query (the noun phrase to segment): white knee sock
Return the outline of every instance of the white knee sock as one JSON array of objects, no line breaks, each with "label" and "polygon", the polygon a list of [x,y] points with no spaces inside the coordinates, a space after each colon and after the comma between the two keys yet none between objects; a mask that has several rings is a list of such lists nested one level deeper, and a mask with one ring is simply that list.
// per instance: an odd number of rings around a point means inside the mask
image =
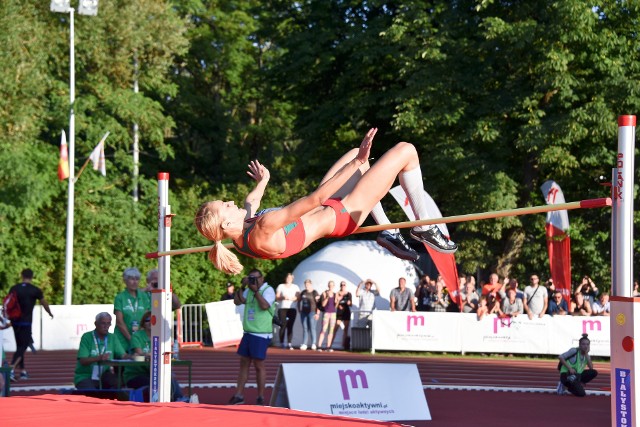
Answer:
[{"label": "white knee sock", "polygon": [[[429,218],[423,184],[421,169],[419,166],[411,170],[399,174],[399,181],[407,196],[416,219],[427,219]],[[425,226],[413,227],[421,231],[425,231],[434,226]]]},{"label": "white knee sock", "polygon": [[[371,215],[376,223],[377,224],[389,224],[391,223],[379,201],[373,208],[371,212]],[[395,229],[390,229],[385,231],[396,234],[400,232],[397,228]]]}]

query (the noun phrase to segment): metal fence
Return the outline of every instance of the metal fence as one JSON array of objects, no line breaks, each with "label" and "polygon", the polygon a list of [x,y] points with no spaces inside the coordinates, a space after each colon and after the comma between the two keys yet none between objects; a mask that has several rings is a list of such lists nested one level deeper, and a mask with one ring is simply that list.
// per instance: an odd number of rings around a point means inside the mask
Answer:
[{"label": "metal fence", "polygon": [[205,341],[203,325],[205,321],[205,317],[206,313],[204,308],[204,304],[184,304],[178,312],[178,340],[180,348],[189,347],[202,347]]}]

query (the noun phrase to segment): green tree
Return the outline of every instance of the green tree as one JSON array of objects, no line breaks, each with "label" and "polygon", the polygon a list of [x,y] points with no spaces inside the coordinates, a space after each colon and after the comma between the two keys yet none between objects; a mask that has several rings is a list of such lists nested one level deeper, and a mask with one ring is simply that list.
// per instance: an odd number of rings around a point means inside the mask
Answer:
[{"label": "green tree", "polygon": [[[440,199],[446,212],[454,213],[500,209],[544,203],[538,187],[550,177],[560,183],[568,200],[607,196],[607,192],[593,181],[599,175],[609,176],[613,162],[617,115],[637,110],[638,43],[634,27],[638,21],[638,7],[632,4],[607,1],[595,9],[582,1],[521,2],[515,7],[492,1],[433,2],[434,7],[426,9],[406,7],[387,34],[405,56],[402,72],[408,83],[395,120],[396,127],[430,138],[425,155],[430,159],[427,178],[439,194],[445,187],[465,190],[448,192],[448,197]],[[467,268],[496,266],[505,272],[548,271],[544,238],[541,216],[461,224],[452,229],[463,244],[459,256]],[[609,276],[608,209],[592,212],[571,213],[574,270],[577,276],[589,270],[604,282]]]},{"label": "green tree", "polygon": [[[74,278],[74,303],[110,302],[121,285],[121,270],[132,265],[144,266],[143,255],[154,243],[154,219],[142,214],[148,207],[155,211],[155,192],[145,194],[141,203],[135,207],[130,196],[131,182],[130,130],[133,122],[140,124],[143,146],[165,157],[172,153],[165,141],[175,123],[163,110],[161,102],[178,88],[170,79],[174,56],[185,50],[184,24],[168,2],[149,1],[133,2],[118,1],[102,3],[97,17],[76,17],[76,157],[79,165],[86,158],[106,130],[112,132],[107,142],[108,174],[105,178],[87,171],[76,184]],[[61,128],[67,128],[69,109],[69,33],[68,15],[51,13],[43,2],[19,2],[11,0],[0,5],[0,19],[4,44],[0,53],[8,64],[3,75],[5,96],[0,104],[0,120],[5,128],[13,130],[0,137],[2,148],[0,159],[2,190],[0,213],[2,228],[2,281],[7,285],[18,279],[18,272],[28,266],[36,271],[36,281],[43,286],[48,299],[54,303],[62,303],[66,217],[66,183],[58,183],[55,174]],[[133,53],[138,57],[141,93],[135,95],[131,89],[134,76]]]}]

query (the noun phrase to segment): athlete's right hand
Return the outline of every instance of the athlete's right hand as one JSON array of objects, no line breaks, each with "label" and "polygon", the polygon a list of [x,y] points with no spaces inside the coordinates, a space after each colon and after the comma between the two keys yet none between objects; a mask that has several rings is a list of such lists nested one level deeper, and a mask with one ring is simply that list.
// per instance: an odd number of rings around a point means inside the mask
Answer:
[{"label": "athlete's right hand", "polygon": [[257,160],[252,160],[249,164],[247,174],[253,179],[258,182],[265,180],[268,181],[270,177],[270,173],[268,169]]},{"label": "athlete's right hand", "polygon": [[373,139],[377,132],[378,128],[371,128],[367,133],[364,138],[359,148],[359,152],[356,158],[362,165],[368,161],[373,140]]}]

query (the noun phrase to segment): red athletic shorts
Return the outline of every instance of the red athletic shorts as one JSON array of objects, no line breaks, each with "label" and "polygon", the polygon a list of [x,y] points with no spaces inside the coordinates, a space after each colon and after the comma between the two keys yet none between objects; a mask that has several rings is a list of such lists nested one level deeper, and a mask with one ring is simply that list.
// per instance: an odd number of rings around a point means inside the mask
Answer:
[{"label": "red athletic shorts", "polygon": [[327,237],[344,237],[353,233],[358,227],[357,223],[352,218],[347,210],[344,206],[339,198],[330,198],[321,205],[330,207],[334,210],[336,217],[336,223],[333,231]]}]

